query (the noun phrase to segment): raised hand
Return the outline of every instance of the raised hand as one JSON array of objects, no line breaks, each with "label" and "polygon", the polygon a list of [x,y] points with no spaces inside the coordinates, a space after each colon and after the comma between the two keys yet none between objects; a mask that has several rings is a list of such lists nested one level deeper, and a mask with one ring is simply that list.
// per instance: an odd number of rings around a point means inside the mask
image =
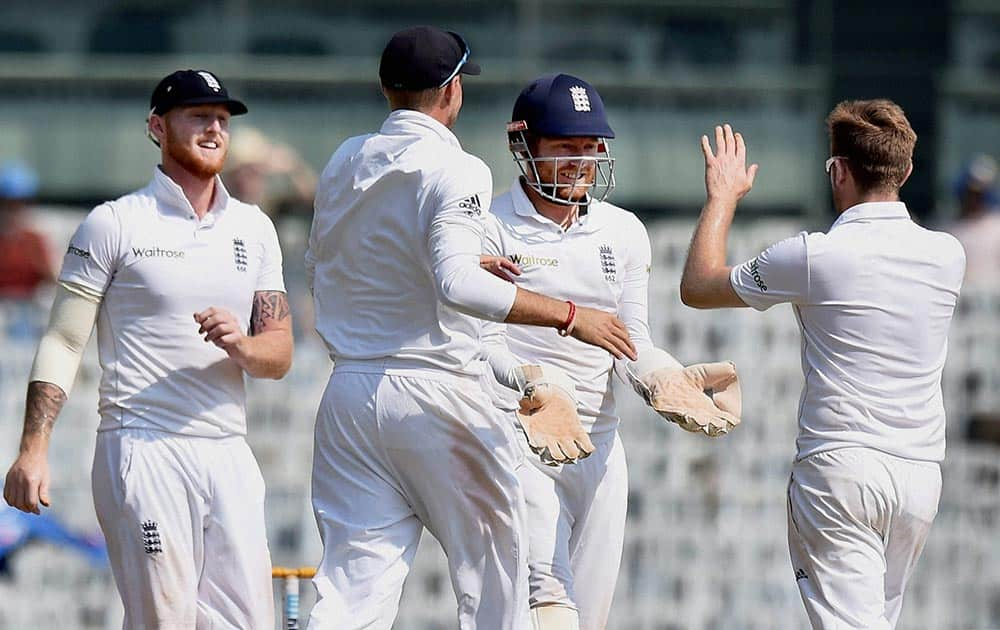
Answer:
[{"label": "raised hand", "polygon": [[751,190],[758,168],[757,164],[746,165],[746,148],[742,134],[734,132],[729,124],[715,127],[716,152],[713,151],[709,138],[703,135],[701,141],[705,162],[705,185],[709,200],[716,199],[723,199],[734,204]]}]

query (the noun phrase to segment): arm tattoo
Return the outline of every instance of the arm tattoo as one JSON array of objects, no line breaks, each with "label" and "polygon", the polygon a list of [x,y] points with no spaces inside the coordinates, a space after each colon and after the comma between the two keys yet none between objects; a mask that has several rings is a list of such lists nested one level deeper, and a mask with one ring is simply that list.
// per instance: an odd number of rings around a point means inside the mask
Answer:
[{"label": "arm tattoo", "polygon": [[56,418],[66,401],[67,396],[61,388],[51,383],[39,381],[32,381],[28,386],[26,401],[26,407],[24,425],[24,434],[39,433],[47,435],[51,434]]},{"label": "arm tattoo", "polygon": [[286,294],[279,291],[258,291],[254,295],[251,317],[251,335],[258,334],[264,330],[269,320],[281,321],[289,317],[290,311]]}]

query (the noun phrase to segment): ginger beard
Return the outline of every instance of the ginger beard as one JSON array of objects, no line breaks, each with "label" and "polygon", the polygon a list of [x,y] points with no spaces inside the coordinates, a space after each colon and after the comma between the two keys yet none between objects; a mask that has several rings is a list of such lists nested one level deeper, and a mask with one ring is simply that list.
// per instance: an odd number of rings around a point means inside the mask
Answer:
[{"label": "ginger beard", "polygon": [[[228,151],[228,134],[224,132],[191,133],[173,124],[168,115],[164,118],[165,140],[163,147],[165,153],[187,171],[198,178],[205,179],[212,178],[222,172]],[[200,145],[214,141],[216,148],[207,148]]]}]

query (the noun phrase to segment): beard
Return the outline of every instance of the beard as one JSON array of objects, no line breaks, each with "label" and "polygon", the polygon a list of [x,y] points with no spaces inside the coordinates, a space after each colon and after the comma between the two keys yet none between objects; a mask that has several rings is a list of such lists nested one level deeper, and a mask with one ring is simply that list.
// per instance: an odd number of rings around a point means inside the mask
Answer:
[{"label": "beard", "polygon": [[[570,203],[580,203],[586,201],[593,186],[595,178],[595,171],[584,169],[581,173],[583,181],[578,181],[574,184],[562,183],[558,186],[554,184],[558,179],[553,172],[546,168],[539,170],[540,187],[544,193]],[[572,177],[572,173],[566,177]]]},{"label": "beard", "polygon": [[551,184],[541,184],[540,189],[545,194],[572,203],[580,203],[586,201],[591,187],[579,185],[574,188],[563,186],[557,187]]},{"label": "beard", "polygon": [[[181,137],[168,125],[167,130],[167,142],[166,151],[169,156],[192,175],[201,179],[207,179],[212,178],[222,172],[229,147],[225,145],[225,150],[218,152],[218,158],[206,158],[198,152],[197,148],[190,145],[185,139]],[[224,142],[220,138],[218,141],[220,145]]]}]

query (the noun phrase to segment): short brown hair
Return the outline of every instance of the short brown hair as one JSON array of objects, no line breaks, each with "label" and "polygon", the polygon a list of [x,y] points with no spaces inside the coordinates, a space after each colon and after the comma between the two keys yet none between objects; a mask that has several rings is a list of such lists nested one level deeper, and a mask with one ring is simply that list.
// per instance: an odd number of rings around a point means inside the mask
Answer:
[{"label": "short brown hair", "polygon": [[827,119],[831,151],[831,155],[847,158],[847,165],[862,191],[895,191],[901,187],[912,162],[912,156],[917,137],[903,111],[898,105],[887,99],[843,101],[832,110]]}]

